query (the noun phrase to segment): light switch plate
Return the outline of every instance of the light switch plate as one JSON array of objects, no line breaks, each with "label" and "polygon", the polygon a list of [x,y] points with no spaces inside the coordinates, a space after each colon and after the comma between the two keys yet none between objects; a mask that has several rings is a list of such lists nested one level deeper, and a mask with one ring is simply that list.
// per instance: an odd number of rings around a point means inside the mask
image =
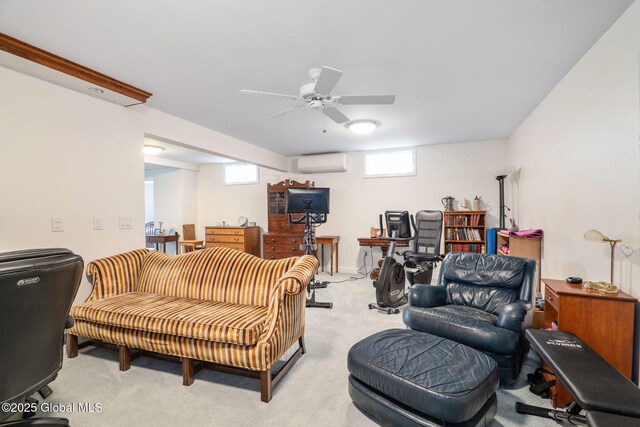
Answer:
[{"label": "light switch plate", "polygon": [[96,230],[102,230],[103,228],[103,217],[101,216],[94,216],[93,219],[93,229]]},{"label": "light switch plate", "polygon": [[64,224],[63,217],[52,217],[51,219],[52,227],[52,231],[55,232],[63,232],[64,230]]},{"label": "light switch plate", "polygon": [[132,227],[132,218],[129,216],[120,216],[119,219],[119,228],[122,229],[131,229]]}]

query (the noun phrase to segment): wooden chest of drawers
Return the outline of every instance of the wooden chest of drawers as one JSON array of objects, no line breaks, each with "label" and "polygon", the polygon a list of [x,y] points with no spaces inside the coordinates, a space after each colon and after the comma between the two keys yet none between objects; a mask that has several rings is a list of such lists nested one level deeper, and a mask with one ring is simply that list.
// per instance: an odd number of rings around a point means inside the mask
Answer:
[{"label": "wooden chest of drawers", "polygon": [[263,235],[263,250],[265,259],[278,259],[303,255],[304,251],[299,248],[303,241],[303,236],[297,232],[296,234],[286,233],[270,232]]},{"label": "wooden chest of drawers", "polygon": [[260,227],[218,227],[209,226],[204,228],[206,236],[205,243],[205,247],[227,247],[246,252],[259,257],[260,255],[260,242],[259,238],[260,232]]},{"label": "wooden chest of drawers", "polygon": [[[637,300],[633,297],[622,292],[615,294],[602,294],[596,291],[583,289],[581,285],[571,285],[562,280],[542,279],[545,286],[544,327],[550,328],[552,322],[556,322],[558,330],[573,333],[581,339],[624,375],[631,378],[633,362],[634,314]],[[551,394],[553,406],[561,408],[573,400],[571,396],[561,382],[557,382],[556,386],[552,387]]]}]

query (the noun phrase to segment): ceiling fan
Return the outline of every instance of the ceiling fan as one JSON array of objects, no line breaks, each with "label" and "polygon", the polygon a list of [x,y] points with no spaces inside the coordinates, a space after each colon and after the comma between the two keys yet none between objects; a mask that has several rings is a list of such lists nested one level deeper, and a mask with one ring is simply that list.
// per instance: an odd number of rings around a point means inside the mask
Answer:
[{"label": "ceiling fan", "polygon": [[303,103],[266,117],[273,118],[284,114],[299,108],[306,107],[315,110],[319,110],[325,115],[338,124],[346,123],[350,119],[336,108],[337,105],[368,105],[393,104],[395,100],[395,95],[344,95],[346,96],[333,95],[332,92],[340,79],[343,73],[339,70],[324,66],[320,69],[316,68],[309,70],[309,74],[313,81],[300,87],[299,95],[292,95],[250,90],[242,89],[239,93],[248,94],[255,94],[282,97],[301,102]]}]

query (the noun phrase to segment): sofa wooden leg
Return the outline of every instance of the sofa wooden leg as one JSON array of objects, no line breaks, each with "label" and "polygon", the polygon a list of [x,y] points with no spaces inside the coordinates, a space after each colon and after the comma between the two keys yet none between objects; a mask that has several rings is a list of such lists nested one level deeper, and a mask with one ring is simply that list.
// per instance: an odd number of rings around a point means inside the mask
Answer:
[{"label": "sofa wooden leg", "polygon": [[67,334],[67,350],[68,358],[74,358],[78,356],[78,336],[71,334]]},{"label": "sofa wooden leg", "polygon": [[306,349],[304,340],[304,336],[301,336],[299,339],[299,344],[302,351],[302,354],[304,354],[306,353]]},{"label": "sofa wooden leg", "polygon": [[194,383],[195,373],[194,364],[192,359],[183,357],[182,360],[182,364],[183,386],[189,386]]},{"label": "sofa wooden leg", "polygon": [[130,369],[131,365],[131,353],[129,348],[125,346],[121,345],[118,346],[119,354],[119,367],[120,371],[126,371]]},{"label": "sofa wooden leg", "polygon": [[271,400],[272,394],[272,381],[271,369],[260,372],[261,390],[261,401],[267,403]]}]

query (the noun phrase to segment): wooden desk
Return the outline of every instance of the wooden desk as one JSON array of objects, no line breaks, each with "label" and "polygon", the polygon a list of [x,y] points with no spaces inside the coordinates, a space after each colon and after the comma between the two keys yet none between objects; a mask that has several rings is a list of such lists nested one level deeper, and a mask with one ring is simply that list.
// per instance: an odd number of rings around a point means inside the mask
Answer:
[{"label": "wooden desk", "polygon": [[146,243],[151,243],[155,245],[156,250],[159,250],[158,245],[162,243],[163,252],[166,253],[166,246],[167,242],[176,242],[176,256],[178,253],[178,247],[177,243],[179,239],[179,235],[177,232],[173,235],[146,235]]},{"label": "wooden desk", "polygon": [[[358,238],[359,246],[364,247],[370,247],[368,248],[378,247],[381,249],[383,257],[387,257],[387,252],[391,242],[384,240],[380,240],[376,238]],[[408,247],[410,242],[405,241],[396,242],[396,247]]]},{"label": "wooden desk", "polygon": [[316,242],[320,247],[321,260],[322,270],[324,273],[324,245],[329,243],[330,247],[330,252],[331,260],[330,264],[331,266],[330,275],[333,275],[333,271],[334,245],[335,247],[335,257],[336,273],[340,272],[338,268],[339,254],[339,246],[340,236],[316,236]]},{"label": "wooden desk", "polygon": [[[552,321],[556,321],[559,330],[573,333],[586,343],[623,374],[630,379],[632,372],[633,343],[634,329],[634,317],[636,298],[621,292],[614,294],[605,294],[591,290],[584,290],[581,285],[574,285],[568,284],[563,280],[541,279],[545,286],[545,298],[544,327],[549,329]],[[554,407],[563,407],[573,400],[562,384],[558,382],[555,388],[551,393]]]}]

